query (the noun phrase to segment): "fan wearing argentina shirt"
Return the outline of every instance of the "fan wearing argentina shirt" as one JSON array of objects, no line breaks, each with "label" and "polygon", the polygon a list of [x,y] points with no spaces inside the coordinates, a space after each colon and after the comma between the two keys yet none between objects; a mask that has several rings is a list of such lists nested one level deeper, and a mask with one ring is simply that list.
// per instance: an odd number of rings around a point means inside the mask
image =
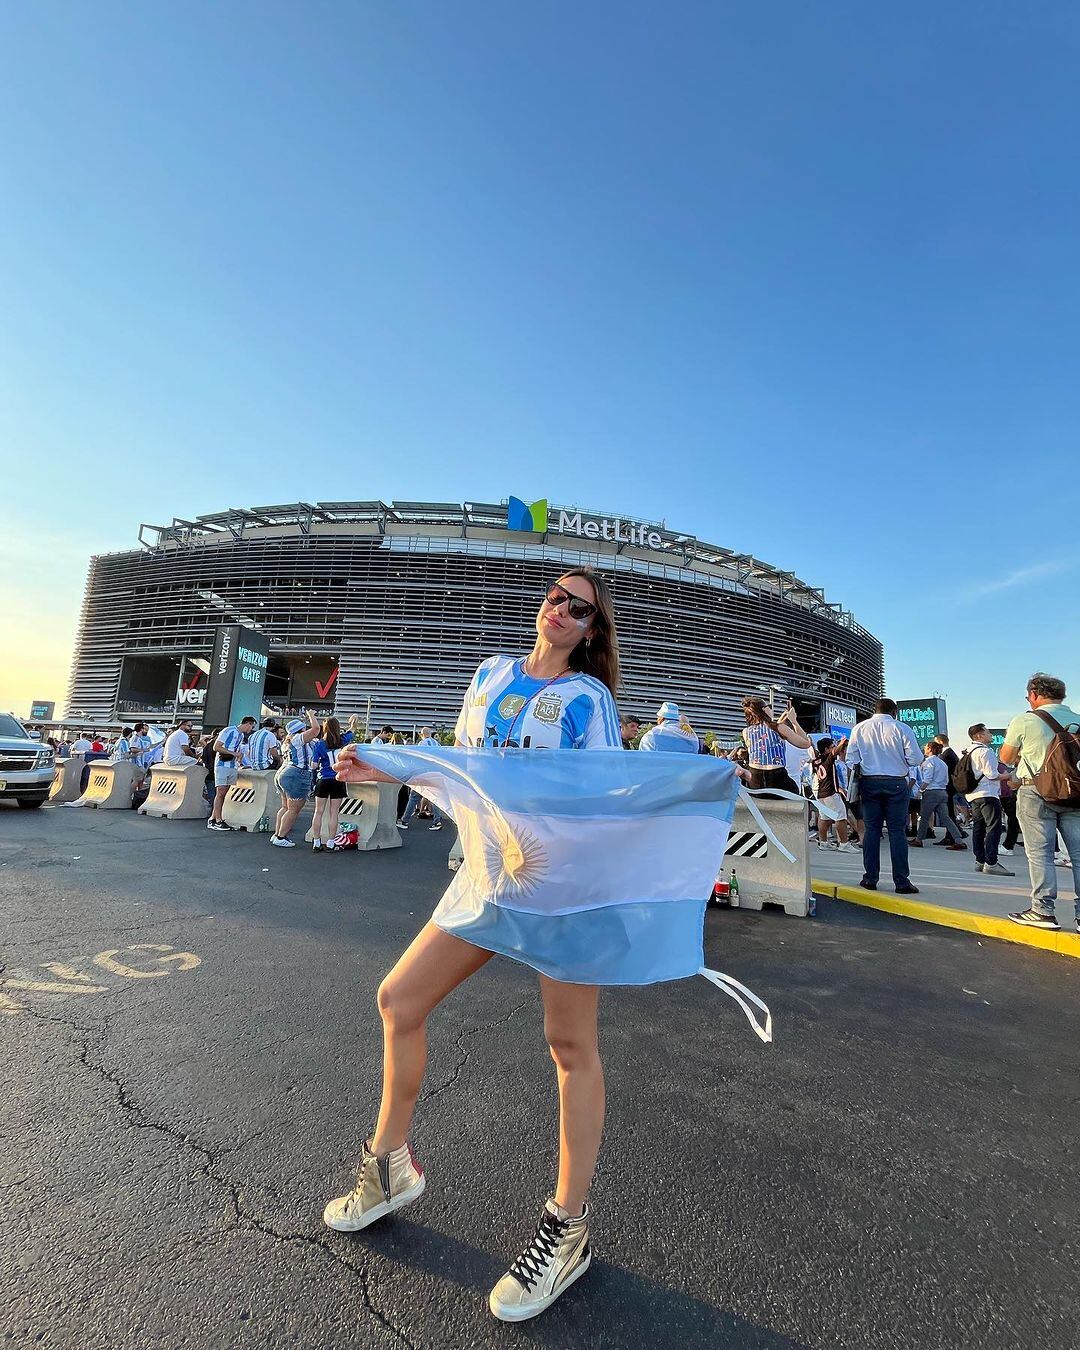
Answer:
[{"label": "fan wearing argentina shirt", "polygon": [[[621,750],[620,723],[613,696],[619,681],[618,644],[610,591],[602,576],[585,568],[568,570],[544,594],[535,621],[535,642],[527,656],[495,655],[480,664],[466,694],[456,729],[458,745],[578,750]],[[590,1266],[589,1211],[584,1201],[595,1170],[604,1119],[604,1080],[598,1045],[598,986],[566,983],[540,973],[545,1035],[557,1070],[560,1110],[559,1166],[556,1190],[544,1207],[534,1237],[490,1292],[489,1309],[499,1320],[523,1321],[542,1312]],[[484,933],[470,931],[477,944],[429,920],[382,984],[377,997],[384,1030],[383,1097],[374,1133],[364,1143],[354,1190],[327,1205],[323,1220],[338,1231],[357,1231],[420,1197],[426,1180],[406,1139],[426,1067],[426,1021],[432,1010],[496,954],[482,945]],[[338,760],[338,778],[352,782],[395,780],[362,760],[363,746],[343,750]],[[458,1184],[472,1185],[464,1174]]]},{"label": "fan wearing argentina shirt", "polygon": [[215,795],[211,815],[207,822],[207,829],[214,832],[230,832],[231,828],[222,819],[224,801],[230,787],[236,783],[242,755],[242,743],[256,729],[256,718],[250,715],[242,718],[239,724],[223,728],[218,734],[213,744],[215,754],[214,771]]},{"label": "fan wearing argentina shirt", "polygon": [[639,742],[639,750],[644,751],[698,753],[699,749],[698,739],[692,732],[684,730],[681,724],[680,710],[676,704],[666,700],[657,711],[657,724],[644,733]]},{"label": "fan wearing argentina shirt", "polygon": [[286,723],[286,737],[282,764],[275,779],[281,798],[281,806],[276,817],[275,828],[270,840],[272,846],[290,848],[295,846],[289,834],[310,793],[314,754],[312,743],[320,734],[320,723],[316,714],[308,709],[306,726],[302,718],[295,718]]}]

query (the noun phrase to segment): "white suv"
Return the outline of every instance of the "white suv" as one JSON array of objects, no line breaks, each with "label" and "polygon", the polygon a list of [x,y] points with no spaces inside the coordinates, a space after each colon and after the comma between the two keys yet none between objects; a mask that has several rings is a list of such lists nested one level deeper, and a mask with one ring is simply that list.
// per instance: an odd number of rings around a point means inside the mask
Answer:
[{"label": "white suv", "polygon": [[22,723],[12,715],[0,713],[0,800],[16,799],[20,807],[28,809],[39,807],[47,800],[54,774],[54,754],[51,748],[31,738]]}]

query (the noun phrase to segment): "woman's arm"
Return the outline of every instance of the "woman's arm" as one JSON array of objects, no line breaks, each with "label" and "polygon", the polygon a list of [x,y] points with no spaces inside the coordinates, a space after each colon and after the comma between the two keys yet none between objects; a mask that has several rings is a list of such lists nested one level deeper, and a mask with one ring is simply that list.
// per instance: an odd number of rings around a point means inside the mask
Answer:
[{"label": "woman's arm", "polygon": [[775,729],[781,737],[795,748],[805,749],[812,747],[812,741],[799,724],[793,707],[789,707],[775,723]]},{"label": "woman's arm", "polygon": [[319,735],[320,729],[320,723],[318,718],[314,711],[308,709],[307,714],[309,721],[309,726],[302,734],[302,742],[308,743]]}]

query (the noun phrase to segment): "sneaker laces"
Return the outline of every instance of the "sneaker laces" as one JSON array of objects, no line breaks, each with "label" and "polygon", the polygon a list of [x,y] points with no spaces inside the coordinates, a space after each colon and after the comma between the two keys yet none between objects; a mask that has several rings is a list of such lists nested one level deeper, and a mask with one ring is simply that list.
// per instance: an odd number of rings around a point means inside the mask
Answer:
[{"label": "sneaker laces", "polygon": [[510,1267],[509,1272],[527,1291],[543,1276],[553,1257],[563,1236],[569,1221],[560,1220],[546,1209],[541,1217],[532,1240]]}]

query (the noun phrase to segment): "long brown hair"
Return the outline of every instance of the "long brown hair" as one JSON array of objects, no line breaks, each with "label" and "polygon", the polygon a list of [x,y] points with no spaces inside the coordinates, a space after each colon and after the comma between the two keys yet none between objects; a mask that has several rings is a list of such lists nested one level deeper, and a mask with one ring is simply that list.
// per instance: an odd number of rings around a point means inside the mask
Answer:
[{"label": "long brown hair", "polygon": [[749,695],[742,700],[742,709],[744,714],[746,725],[764,724],[776,730],[776,723],[772,716],[766,708],[764,702],[759,696]]},{"label": "long brown hair", "polygon": [[326,744],[328,749],[340,749],[344,743],[340,723],[336,717],[332,716],[324,720],[322,731],[322,738]]},{"label": "long brown hair", "polygon": [[571,568],[562,573],[562,577],[581,577],[589,582],[595,593],[596,610],[592,617],[592,634],[576,646],[568,658],[571,668],[594,677],[606,686],[614,696],[617,692],[621,678],[618,642],[611,591],[605,578],[589,567]]}]

